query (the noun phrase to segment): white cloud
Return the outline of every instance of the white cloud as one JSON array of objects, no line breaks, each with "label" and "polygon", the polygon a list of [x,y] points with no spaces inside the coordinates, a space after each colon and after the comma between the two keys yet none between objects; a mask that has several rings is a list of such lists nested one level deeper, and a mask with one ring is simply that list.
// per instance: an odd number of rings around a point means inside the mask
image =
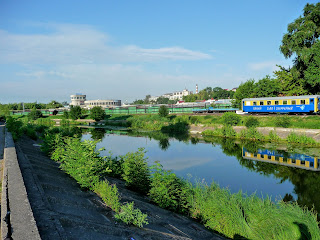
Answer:
[{"label": "white cloud", "polygon": [[210,59],[211,55],[204,53],[183,48],[178,46],[149,49],[133,45],[121,46],[114,46],[110,44],[108,35],[89,26],[85,25],[57,24],[48,24],[47,28],[52,29],[52,33],[40,34],[14,34],[0,29],[0,63],[45,64],[43,63],[60,64],[99,63],[113,63],[136,62],[144,62],[166,60],[195,60]]},{"label": "white cloud", "polygon": [[250,63],[248,64],[248,68],[253,71],[256,71],[267,70],[271,72],[272,72],[279,69],[277,68],[279,67],[275,66],[279,64],[279,61],[263,61],[265,62]]}]

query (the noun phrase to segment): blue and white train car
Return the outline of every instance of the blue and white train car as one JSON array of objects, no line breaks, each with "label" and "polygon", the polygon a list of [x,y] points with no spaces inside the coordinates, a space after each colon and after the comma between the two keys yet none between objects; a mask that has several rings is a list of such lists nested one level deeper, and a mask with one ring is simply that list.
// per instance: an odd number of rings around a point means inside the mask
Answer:
[{"label": "blue and white train car", "polygon": [[319,113],[320,109],[320,95],[305,95],[303,96],[277,97],[253,98],[246,98],[242,100],[242,108],[243,112],[254,113]]}]

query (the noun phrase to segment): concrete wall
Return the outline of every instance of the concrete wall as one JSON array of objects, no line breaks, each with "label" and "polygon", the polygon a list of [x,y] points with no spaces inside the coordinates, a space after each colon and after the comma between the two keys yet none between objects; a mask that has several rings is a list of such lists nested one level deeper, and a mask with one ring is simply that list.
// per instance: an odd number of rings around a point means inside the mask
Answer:
[{"label": "concrete wall", "polygon": [[6,131],[5,135],[4,158],[3,180],[2,187],[1,212],[1,239],[32,239],[34,240],[41,239],[38,230],[29,201],[25,186],[18,161],[14,142],[11,133]]}]

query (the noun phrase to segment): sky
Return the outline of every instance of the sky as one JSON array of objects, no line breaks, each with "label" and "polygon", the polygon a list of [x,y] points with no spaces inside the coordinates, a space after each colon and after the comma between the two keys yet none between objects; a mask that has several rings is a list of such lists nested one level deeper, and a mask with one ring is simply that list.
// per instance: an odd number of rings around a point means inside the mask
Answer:
[{"label": "sky", "polygon": [[258,80],[268,75],[272,76],[278,65],[289,67],[292,63],[292,59],[285,59],[279,50],[283,36],[287,31],[287,26],[302,14],[304,6],[308,3],[314,3],[318,1],[290,0],[241,0],[218,1],[214,0],[116,0],[62,0],[0,0],[0,103],[17,102],[41,102],[46,103],[53,100],[70,102],[70,95],[77,93],[87,94],[87,99],[119,99],[124,103],[143,98],[147,95],[155,96],[185,89],[195,92],[196,83],[200,90],[206,87],[220,87],[226,89],[232,89],[248,79]]}]

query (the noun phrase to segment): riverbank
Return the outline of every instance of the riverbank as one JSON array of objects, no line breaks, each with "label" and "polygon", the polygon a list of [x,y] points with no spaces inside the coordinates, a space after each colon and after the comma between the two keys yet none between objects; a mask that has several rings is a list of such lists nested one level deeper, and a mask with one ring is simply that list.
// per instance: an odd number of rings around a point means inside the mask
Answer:
[{"label": "riverbank", "polygon": [[[265,136],[268,136],[271,131],[274,131],[281,139],[285,139],[292,133],[294,133],[300,135],[304,135],[313,139],[318,142],[320,142],[320,129],[306,129],[292,128],[270,127],[257,127],[256,130]],[[200,135],[206,130],[210,130],[214,131],[217,127],[221,129],[222,125],[216,127],[208,126],[207,126],[203,124],[191,124],[190,127],[189,131],[191,135]],[[240,133],[243,129],[244,130],[248,129],[244,126],[233,126],[232,128],[234,129],[236,133]]]}]

